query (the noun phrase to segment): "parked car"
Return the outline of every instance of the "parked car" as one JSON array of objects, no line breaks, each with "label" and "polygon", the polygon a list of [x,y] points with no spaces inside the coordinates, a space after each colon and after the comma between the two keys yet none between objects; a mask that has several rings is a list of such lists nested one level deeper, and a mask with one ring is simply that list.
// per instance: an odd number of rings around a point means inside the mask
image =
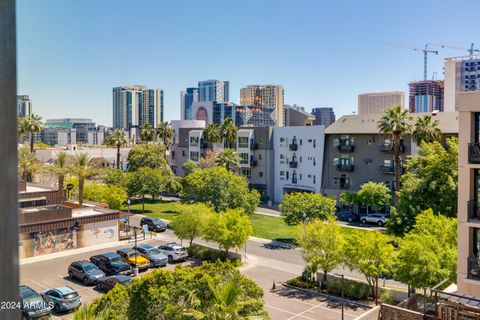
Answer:
[{"label": "parked car", "polygon": [[88,261],[75,261],[70,264],[68,268],[68,272],[70,279],[76,279],[82,281],[84,285],[94,284],[97,283],[98,279],[105,277],[105,273],[99,269],[96,265]]},{"label": "parked car", "polygon": [[97,286],[96,286],[98,290],[103,292],[107,292],[114,288],[117,283],[124,286],[128,284],[132,281],[131,277],[122,275],[114,275],[116,276],[111,276],[102,278],[98,280]]},{"label": "parked car", "polygon": [[136,267],[141,271],[147,270],[149,268],[150,264],[149,260],[143,257],[136,251],[130,248],[124,248],[116,251],[117,254],[122,257],[123,261],[128,264],[133,268]]},{"label": "parked car", "polygon": [[102,254],[90,257],[90,261],[97,266],[104,272],[108,275],[130,275],[132,272],[130,265],[126,264],[118,254],[112,252],[108,253]]},{"label": "parked car", "polygon": [[43,298],[44,297],[45,301],[52,304],[53,308],[56,313],[68,311],[78,308],[82,303],[80,295],[72,288],[68,286],[63,286],[65,287],[60,287],[47,290],[42,293]]},{"label": "parked car", "polygon": [[185,247],[181,246],[180,244],[174,243],[166,243],[168,244],[163,244],[158,247],[160,252],[168,257],[168,262],[171,263],[180,261],[184,261],[188,257],[188,253]]},{"label": "parked car", "polygon": [[142,256],[150,261],[150,265],[153,267],[163,267],[167,265],[168,257],[162,253],[160,251],[158,248],[147,244],[142,244],[135,247],[133,247],[133,249],[139,252]]},{"label": "parked car", "polygon": [[346,221],[351,222],[358,221],[358,215],[352,212],[343,212],[339,213],[336,213],[336,216],[338,220],[342,221]]},{"label": "parked car", "polygon": [[381,227],[382,226],[386,223],[388,219],[386,215],[380,214],[372,214],[368,215],[365,215],[360,218],[361,223],[364,224],[368,223],[372,223],[376,224]]},{"label": "parked car", "polygon": [[143,217],[140,222],[140,224],[141,226],[146,225],[148,226],[148,230],[150,231],[159,232],[164,232],[167,228],[167,224],[161,220],[157,218]]},{"label": "parked car", "polygon": [[44,299],[40,294],[31,288],[25,285],[20,285],[20,299],[22,314],[22,319],[39,319],[45,317],[50,317],[52,307]]}]

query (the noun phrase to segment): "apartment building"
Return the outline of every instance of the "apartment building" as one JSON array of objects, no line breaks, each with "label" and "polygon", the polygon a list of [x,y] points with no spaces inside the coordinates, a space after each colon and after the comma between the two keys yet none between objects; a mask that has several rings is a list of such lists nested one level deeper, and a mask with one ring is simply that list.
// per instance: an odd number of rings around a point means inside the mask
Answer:
[{"label": "apartment building", "polygon": [[399,105],[403,108],[405,108],[405,93],[402,91],[394,91],[390,92],[386,92],[364,93],[358,95],[358,114],[383,113],[387,109],[391,108],[392,106]]},{"label": "apartment building", "polygon": [[[322,193],[337,197],[342,192],[348,191],[355,192],[359,190],[361,185],[370,181],[385,183],[393,192],[395,189],[393,144],[389,137],[382,136],[378,130],[378,122],[383,114],[364,114],[362,115],[351,115],[343,116],[325,130],[325,152],[322,187]],[[439,128],[445,135],[458,135],[458,114],[454,112],[445,112],[436,114],[435,119],[439,120]],[[416,153],[417,146],[412,141],[410,135],[402,138],[400,149],[401,153],[400,161],[405,162],[408,156]],[[412,114],[414,123],[416,118],[425,115],[425,113]]]},{"label": "apartment building", "polygon": [[274,165],[271,169],[275,172],[274,184],[275,188],[274,199],[275,202],[280,202],[284,194],[294,192],[307,192],[320,193],[321,190],[324,154],[325,130],[325,126],[308,126],[304,127],[276,127],[273,129],[274,141],[273,147],[275,156]]},{"label": "apartment building", "polygon": [[274,122],[275,126],[284,126],[284,90],[282,85],[250,85],[240,89],[240,105],[249,106],[253,106],[261,108],[265,108],[271,110],[271,117]]}]

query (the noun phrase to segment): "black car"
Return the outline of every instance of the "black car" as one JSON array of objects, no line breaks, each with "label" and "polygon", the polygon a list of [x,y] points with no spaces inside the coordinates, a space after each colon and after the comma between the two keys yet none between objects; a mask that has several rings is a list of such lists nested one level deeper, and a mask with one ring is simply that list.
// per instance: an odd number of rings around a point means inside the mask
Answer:
[{"label": "black car", "polygon": [[157,218],[143,217],[140,222],[140,224],[141,226],[146,225],[148,226],[148,230],[150,231],[159,232],[164,232],[167,228],[167,224],[161,220]]},{"label": "black car", "polygon": [[114,288],[117,283],[124,286],[130,283],[131,283],[132,279],[130,277],[122,275],[118,275],[114,276],[111,276],[100,279],[97,284],[97,288],[98,290],[103,292],[107,292]]},{"label": "black car", "polygon": [[132,272],[131,268],[128,264],[124,263],[121,257],[115,253],[111,252],[109,253],[101,254],[90,257],[90,261],[97,266],[108,275],[130,275]]},{"label": "black car", "polygon": [[352,212],[343,212],[339,213],[336,213],[336,216],[338,220],[343,221],[353,222],[359,220],[359,216],[356,214]]},{"label": "black car", "polygon": [[96,265],[88,261],[75,261],[70,264],[68,268],[68,274],[71,279],[76,279],[82,281],[84,285],[95,284],[100,278],[105,277],[105,273],[99,269]]},{"label": "black car", "polygon": [[22,312],[22,319],[39,319],[45,317],[50,317],[51,313],[51,307],[44,299],[40,294],[29,287],[21,284],[20,289],[20,300]]}]

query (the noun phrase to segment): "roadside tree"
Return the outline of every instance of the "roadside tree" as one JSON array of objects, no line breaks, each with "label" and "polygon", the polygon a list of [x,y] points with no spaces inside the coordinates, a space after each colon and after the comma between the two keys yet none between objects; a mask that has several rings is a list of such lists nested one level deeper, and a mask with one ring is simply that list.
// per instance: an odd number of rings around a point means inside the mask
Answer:
[{"label": "roadside tree", "polygon": [[157,169],[153,169],[149,167],[142,167],[137,170],[133,172],[128,180],[128,184],[127,188],[129,197],[136,196],[142,198],[142,211],[145,211],[145,196],[150,195],[154,199],[162,193],[165,189],[165,179],[162,171]]},{"label": "roadside tree", "polygon": [[164,155],[165,149],[165,145],[145,144],[142,145],[138,145],[132,148],[129,153],[127,158],[128,160],[128,167],[129,171],[135,171],[143,167],[149,167],[153,169],[158,169],[165,170],[168,165],[167,161]]},{"label": "roadside tree", "polygon": [[367,215],[369,212],[369,207],[373,208],[377,211],[379,207],[381,207],[389,204],[391,200],[391,192],[389,188],[382,183],[370,182],[362,184],[359,190],[356,195],[356,198],[359,203],[365,205],[367,209]]},{"label": "roadside tree", "polygon": [[178,209],[179,213],[171,224],[175,234],[180,240],[189,240],[189,246],[192,246],[193,240],[204,235],[205,229],[213,214],[214,214],[211,208],[203,204],[193,204],[191,205],[183,205]]},{"label": "roadside tree", "polygon": [[302,222],[306,223],[306,220],[311,220],[315,219],[326,220],[336,212],[336,204],[334,200],[319,194],[303,192],[296,192],[284,195],[283,201],[280,205],[281,216],[288,225],[295,225]]}]

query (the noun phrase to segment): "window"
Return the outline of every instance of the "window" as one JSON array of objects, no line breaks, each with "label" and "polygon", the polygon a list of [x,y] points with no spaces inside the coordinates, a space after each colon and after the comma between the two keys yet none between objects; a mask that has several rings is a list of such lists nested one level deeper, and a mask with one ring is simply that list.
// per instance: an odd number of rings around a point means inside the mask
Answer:
[{"label": "window", "polygon": [[313,139],[313,148],[316,148],[316,139]]},{"label": "window", "polygon": [[299,162],[302,163],[302,156],[299,157]]},{"label": "window", "polygon": [[313,166],[316,166],[316,161],[315,157],[312,158],[313,162]]},{"label": "window", "polygon": [[312,139],[308,139],[308,143],[312,143]]},{"label": "window", "polygon": [[281,154],[280,155],[280,164],[285,164],[285,155]]},{"label": "window", "polygon": [[190,146],[195,147],[199,146],[199,137],[193,137],[195,136],[191,137],[190,138]]},{"label": "window", "polygon": [[258,156],[258,160],[262,160],[262,154],[259,154]]},{"label": "window", "polygon": [[191,151],[190,154],[190,159],[193,161],[198,161],[199,157],[199,152],[195,151]]},{"label": "window", "polygon": [[365,159],[365,161],[364,161],[366,166],[371,166],[373,163],[372,159]]},{"label": "window", "polygon": [[242,153],[238,154],[240,155],[240,162],[238,163],[243,164],[247,164],[249,163],[248,158],[249,154],[247,153]]},{"label": "window", "polygon": [[299,139],[299,144],[302,145],[302,139]]},{"label": "window", "polygon": [[175,159],[175,151],[171,151],[171,158],[174,159]]},{"label": "window", "polygon": [[263,176],[263,172],[261,171],[259,171],[259,177],[262,178]]},{"label": "window", "polygon": [[248,148],[249,146],[249,141],[248,137],[238,137],[238,148]]},{"label": "window", "polygon": [[316,182],[316,177],[317,176],[313,175],[313,184],[317,183]]},{"label": "window", "polygon": [[302,174],[300,172],[299,177],[299,179],[302,180]]},{"label": "window", "polygon": [[244,176],[248,178],[249,180],[251,177],[251,170],[249,169],[242,169],[242,176]]},{"label": "window", "polygon": [[286,178],[288,181],[289,177],[289,171],[286,171]]},{"label": "window", "polygon": [[375,141],[373,137],[371,138],[367,138],[366,141],[366,145],[372,145]]},{"label": "window", "polygon": [[284,176],[284,171],[280,171],[280,176]]},{"label": "window", "polygon": [[185,150],[182,150],[182,157],[186,157],[186,153]]}]

